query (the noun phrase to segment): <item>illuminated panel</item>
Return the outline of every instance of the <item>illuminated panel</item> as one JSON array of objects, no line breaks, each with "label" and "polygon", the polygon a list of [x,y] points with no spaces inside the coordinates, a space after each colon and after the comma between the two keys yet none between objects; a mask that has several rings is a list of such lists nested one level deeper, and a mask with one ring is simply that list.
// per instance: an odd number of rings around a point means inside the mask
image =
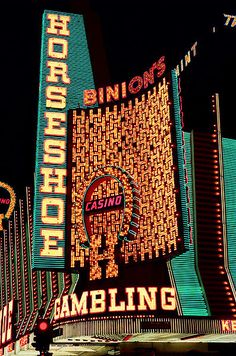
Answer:
[{"label": "illuminated panel", "polygon": [[15,269],[14,260],[15,262],[14,255],[14,241],[13,228],[13,224],[11,219],[9,222],[9,245],[10,263],[10,267],[11,275],[10,273],[11,281],[11,294],[13,299],[16,300],[17,300],[17,289],[16,284]]},{"label": "illuminated panel", "polygon": [[0,300],[1,306],[1,310],[3,307],[6,303],[6,297],[5,288],[6,286],[4,282],[5,281],[4,276],[4,242],[2,238],[0,240],[0,277],[2,282],[3,280],[3,283],[1,283],[0,291],[1,291]]},{"label": "illuminated panel", "polygon": [[[168,257],[174,253],[182,251],[183,245],[182,233],[179,229],[181,215],[178,202],[179,193],[176,184],[177,165],[174,161],[174,141],[172,128],[173,124],[170,112],[169,84],[164,77],[160,84],[140,97],[135,99],[134,103],[130,101],[102,109],[78,110],[70,111],[73,117],[72,166],[72,206],[71,217],[72,221],[71,240],[71,268],[90,268],[90,280],[102,279],[101,263],[106,265],[105,272],[106,278],[117,277],[120,263],[149,261],[161,257]],[[125,202],[123,207],[108,209],[101,208],[101,212],[95,211],[89,217],[89,225],[86,216],[86,207],[96,207],[103,198],[103,205],[108,197],[117,197],[121,193]],[[138,231],[132,236],[128,236],[127,232],[131,230],[133,225]],[[88,193],[96,178],[98,182],[97,187]],[[136,205],[134,189],[138,192]],[[131,208],[135,205],[137,209],[135,213]],[[110,176],[108,180],[102,180],[106,176]],[[131,220],[137,218],[136,223]],[[136,185],[132,187],[131,181]],[[115,260],[119,255],[119,261]]]},{"label": "illuminated panel", "polygon": [[10,275],[10,261],[9,248],[8,241],[9,243],[8,235],[8,231],[6,230],[4,230],[4,235],[3,239],[4,245],[4,270],[5,276],[4,281],[6,288],[6,300],[8,303],[11,299],[12,298],[11,293],[11,289],[10,280],[11,282]]},{"label": "illuminated panel", "polygon": [[[17,321],[14,325],[15,338],[19,339],[23,335],[32,331],[41,305],[45,308],[45,313],[46,317],[53,317],[53,308],[55,299],[61,296],[63,291],[73,293],[78,279],[78,274],[75,276],[66,274],[59,272],[51,272],[47,271],[42,277],[42,271],[33,271],[31,267],[32,222],[32,213],[30,189],[26,187],[26,200],[20,199],[17,208],[14,212],[13,218],[10,217],[7,228],[1,233],[0,246],[0,274],[3,282],[0,287],[0,301],[3,309],[8,301],[14,299],[17,303],[17,315],[14,311],[14,317],[17,317]],[[59,280],[63,280],[63,286],[60,286]]]},{"label": "illuminated panel", "polygon": [[203,286],[200,282],[201,280],[196,262],[196,233],[194,225],[194,214],[193,191],[193,186],[191,149],[190,134],[186,132],[184,135],[185,142],[188,177],[188,189],[190,198],[190,202],[192,235],[192,242],[189,246],[189,250],[183,254],[175,257],[170,261],[173,275],[180,302],[183,317],[184,316],[208,316],[210,315],[207,301],[205,295]]},{"label": "illuminated panel", "polygon": [[226,222],[228,254],[228,260],[230,273],[232,277],[235,288],[236,286],[236,254],[235,250],[236,242],[236,184],[236,169],[235,165],[236,149],[236,140],[223,138],[222,140],[223,152],[224,181],[225,196],[226,210]]},{"label": "illuminated panel", "polygon": [[47,311],[45,315],[46,319],[47,318],[50,316],[54,303],[55,300],[58,294],[58,273],[54,271],[50,272],[48,278],[47,283],[48,301],[46,308],[45,308]]},{"label": "illuminated panel", "polygon": [[205,297],[204,290],[201,280],[196,261],[196,236],[194,216],[193,176],[192,171],[191,139],[190,134],[182,131],[183,113],[182,109],[181,86],[177,79],[174,71],[172,71],[172,77],[174,97],[174,108],[177,143],[178,162],[181,196],[181,203],[184,231],[184,238],[185,246],[189,248],[184,254],[174,257],[170,262],[170,269],[171,267],[175,286],[177,290],[181,307],[181,314],[185,316],[209,316],[209,308]]},{"label": "illuminated panel", "polygon": [[212,316],[213,315],[221,316],[226,315],[236,317],[236,308],[234,298],[233,291],[225,269],[224,244],[224,240],[222,219],[223,215],[222,210],[221,179],[223,172],[221,174],[221,165],[220,160],[221,152],[219,148],[219,139],[216,125],[214,124],[212,132],[205,133],[196,131],[193,136],[194,140],[194,160],[195,182],[196,204],[196,216],[198,259],[198,266],[206,294]]},{"label": "illuminated panel", "polygon": [[25,212],[24,207],[23,200],[19,200],[19,206],[20,228],[21,240],[22,262],[22,278],[23,298],[23,302],[25,310],[25,314],[24,319],[20,320],[20,326],[18,332],[20,334],[22,334],[22,330],[26,325],[28,318],[30,315],[30,297],[31,291],[29,287],[30,274],[28,274],[28,253],[27,249],[26,230]]},{"label": "illuminated panel", "polygon": [[172,78],[174,109],[175,126],[176,136],[176,140],[178,163],[178,172],[180,191],[181,207],[183,226],[183,231],[185,247],[188,248],[191,242],[191,238],[192,228],[190,222],[189,194],[188,189],[188,179],[187,168],[186,153],[184,141],[184,134],[182,128],[183,121],[182,100],[180,82],[177,78],[176,72],[173,69],[172,73]]},{"label": "illuminated panel", "polygon": [[18,329],[17,336],[18,338],[26,333],[27,330],[30,331],[34,319],[36,315],[38,305],[35,303],[35,299],[34,295],[36,286],[33,284],[37,283],[37,279],[35,282],[35,274],[32,270],[31,263],[31,251],[32,229],[32,215],[31,198],[30,189],[26,187],[26,199],[20,199],[19,202],[20,225],[21,241],[21,247],[23,259],[23,279],[18,283],[21,283],[23,288],[25,311],[25,315],[23,319],[19,320],[18,325]]},{"label": "illuminated panel", "polygon": [[27,259],[28,263],[27,264],[27,272],[29,280],[28,279],[29,287],[29,292],[30,306],[29,315],[27,315],[27,323],[25,327],[25,330],[21,330],[23,335],[31,330],[34,318],[35,318],[38,307],[36,295],[35,296],[37,289],[37,275],[35,271],[32,271],[31,261],[32,241],[32,206],[31,189],[27,187],[26,190],[26,218],[25,222],[26,236]]},{"label": "illuminated panel", "polygon": [[40,86],[39,95],[38,122],[35,176],[35,181],[33,253],[32,267],[40,269],[63,269],[65,265],[65,247],[66,179],[67,173],[66,166],[67,112],[68,108],[77,107],[78,103],[83,104],[83,89],[94,87],[92,73],[84,28],[83,17],[79,15],[46,11],[43,16],[43,23],[41,57]]},{"label": "illuminated panel", "polygon": [[22,249],[20,235],[19,219],[19,215],[17,211],[14,211],[14,225],[15,245],[15,274],[17,282],[17,290],[18,310],[18,316],[19,320],[23,320],[23,319],[25,315],[25,306],[23,302],[24,301],[23,290],[24,287],[22,281],[23,283],[22,262],[22,252],[21,247]]},{"label": "illuminated panel", "polygon": [[51,283],[50,282],[50,272],[48,271],[42,271],[44,270],[40,271],[41,281],[41,300],[40,309],[45,310],[45,308],[47,304],[48,299],[48,290],[50,287],[50,283],[49,286],[48,286],[47,282]]}]

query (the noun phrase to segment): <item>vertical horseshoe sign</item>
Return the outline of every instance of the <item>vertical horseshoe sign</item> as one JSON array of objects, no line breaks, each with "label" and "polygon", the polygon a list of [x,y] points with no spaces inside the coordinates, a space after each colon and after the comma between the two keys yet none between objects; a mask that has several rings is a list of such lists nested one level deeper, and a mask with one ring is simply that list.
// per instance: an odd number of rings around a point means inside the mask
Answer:
[{"label": "vertical horseshoe sign", "polygon": [[0,181],[0,230],[1,232],[4,228],[3,227],[3,220],[5,219],[9,219],[14,209],[16,201],[16,197],[13,188],[9,186],[9,185],[5,183]]}]

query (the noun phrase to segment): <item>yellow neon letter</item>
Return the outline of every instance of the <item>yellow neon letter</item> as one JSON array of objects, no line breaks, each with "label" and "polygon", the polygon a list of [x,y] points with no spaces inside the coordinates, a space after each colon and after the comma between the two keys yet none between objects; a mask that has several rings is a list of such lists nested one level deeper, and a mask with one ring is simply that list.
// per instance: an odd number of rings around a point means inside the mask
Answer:
[{"label": "yellow neon letter", "polygon": [[52,86],[48,86],[46,89],[46,106],[47,108],[51,108],[64,109],[66,106],[66,102],[67,88],[63,87]]},{"label": "yellow neon letter", "polygon": [[47,126],[44,131],[45,135],[60,136],[64,136],[66,135],[66,131],[65,127],[60,127],[61,122],[66,122],[66,115],[65,113],[53,112],[45,112],[44,117],[45,115],[45,119],[47,119]]},{"label": "yellow neon letter", "polygon": [[48,60],[47,65],[49,68],[50,69],[49,74],[46,79],[49,82],[57,83],[59,82],[59,78],[57,77],[61,77],[61,81],[66,84],[70,84],[70,79],[67,74],[68,70],[68,68],[67,64],[62,62],[49,61]]},{"label": "yellow neon letter", "polygon": [[60,317],[60,298],[58,298],[55,300],[54,307],[54,320],[58,320]]},{"label": "yellow neon letter", "polygon": [[49,26],[47,29],[47,33],[50,34],[65,36],[69,36],[70,34],[70,32],[68,28],[68,24],[70,21],[70,16],[59,15],[55,14],[47,14],[47,19],[50,21]]},{"label": "yellow neon letter", "polygon": [[57,168],[50,168],[42,167],[41,169],[41,173],[44,177],[43,181],[43,185],[40,186],[40,192],[47,193],[51,193],[53,192],[59,194],[66,194],[66,185],[65,187],[64,182],[66,175],[66,169]]},{"label": "yellow neon letter", "polygon": [[[68,55],[68,42],[66,39],[50,37],[48,41],[48,55],[50,58],[59,59],[66,59]],[[60,46],[61,50],[59,51],[55,51],[55,45]]]},{"label": "yellow neon letter", "polygon": [[[60,198],[56,198],[46,197],[42,199],[41,218],[43,223],[46,224],[54,224],[59,225],[57,224],[62,224],[64,220],[64,201]],[[48,215],[48,208],[51,208],[49,207],[53,207],[53,211],[57,210],[57,214],[55,215]]]},{"label": "yellow neon letter", "polygon": [[[163,310],[175,310],[176,308],[176,301],[175,294],[175,290],[176,289],[167,287],[165,288],[161,288],[161,305]],[[167,294],[169,294],[169,297],[167,297]]]},{"label": "yellow neon letter", "polygon": [[64,295],[62,298],[62,302],[60,315],[60,319],[67,318],[65,317],[70,317],[70,311],[69,307],[68,298],[69,296],[68,295]]},{"label": "yellow neon letter", "polygon": [[[138,310],[147,310],[147,304],[150,310],[156,310],[156,299],[157,287],[148,287],[148,293],[146,287],[137,287],[137,291],[139,294],[139,301]],[[148,294],[149,291],[150,295]]]},{"label": "yellow neon letter", "polygon": [[44,142],[44,163],[58,164],[62,164],[65,163],[66,156],[65,155],[65,149],[66,145],[65,141],[57,140],[46,139]]},{"label": "yellow neon letter", "polygon": [[117,289],[118,288],[112,288],[107,290],[110,295],[110,303],[109,310],[110,312],[121,311],[125,311],[125,301],[121,301],[118,306],[116,303]]},{"label": "yellow neon letter", "polygon": [[97,102],[97,94],[95,89],[91,89],[87,90],[84,90],[84,105],[88,106],[93,105]]},{"label": "yellow neon letter", "polygon": [[91,301],[91,306],[90,313],[101,313],[105,312],[106,308],[105,300],[106,300],[105,290],[93,290],[95,291],[90,291]]},{"label": "yellow neon letter", "polygon": [[80,298],[80,301],[78,301],[77,295],[73,293],[73,294],[70,295],[72,307],[71,310],[71,317],[81,315],[88,314],[87,304],[88,292],[86,291],[87,292],[83,292]]},{"label": "yellow neon letter", "polygon": [[64,240],[64,234],[63,230],[47,229],[42,229],[41,232],[41,236],[43,237],[44,241],[44,247],[40,250],[40,254],[41,256],[50,257],[63,257],[64,255],[64,251],[63,247],[58,247],[57,244],[58,240]]}]

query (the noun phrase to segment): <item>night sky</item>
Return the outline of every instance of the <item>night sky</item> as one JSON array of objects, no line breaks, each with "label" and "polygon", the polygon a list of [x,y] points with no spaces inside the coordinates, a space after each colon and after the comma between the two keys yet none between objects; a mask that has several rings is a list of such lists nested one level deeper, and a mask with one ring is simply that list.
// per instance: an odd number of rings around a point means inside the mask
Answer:
[{"label": "night sky", "polygon": [[[217,1],[211,0],[188,1],[120,0],[83,0],[24,0],[20,2],[9,2],[2,7],[1,15],[2,65],[1,106],[2,110],[0,124],[1,137],[0,142],[1,153],[0,162],[1,171],[0,180],[10,184],[21,195],[26,185],[33,186],[35,154],[39,76],[40,44],[41,38],[41,20],[44,9],[64,11],[85,14],[87,20],[86,24],[91,42],[96,41],[96,35],[99,39],[99,45],[104,47],[104,52],[98,53],[98,58],[92,50],[94,65],[98,67],[101,60],[108,65],[103,75],[98,75],[97,84],[105,86],[110,84],[128,80],[136,75],[140,75],[146,70],[162,55],[166,55],[171,63],[178,63],[185,53],[194,42],[203,36],[206,31],[214,25],[215,19],[224,13],[236,14],[236,2],[228,0]],[[92,29],[94,20],[100,24],[100,35]]]}]

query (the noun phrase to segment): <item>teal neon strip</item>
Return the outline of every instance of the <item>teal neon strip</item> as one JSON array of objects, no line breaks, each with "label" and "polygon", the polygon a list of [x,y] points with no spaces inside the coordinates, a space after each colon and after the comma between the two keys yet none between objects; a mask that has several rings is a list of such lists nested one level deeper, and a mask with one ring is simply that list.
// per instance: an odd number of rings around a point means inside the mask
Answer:
[{"label": "teal neon strip", "polygon": [[53,296],[52,283],[51,273],[52,272],[48,271],[46,273],[46,279],[47,283],[46,281],[47,291],[47,303],[45,307],[45,311],[47,311],[47,310],[50,305],[51,300]]},{"label": "teal neon strip", "polygon": [[[194,226],[193,217],[191,222],[192,232],[192,237],[193,243],[189,245],[189,250],[183,254],[176,257],[172,259],[171,264],[176,285],[182,309],[183,316],[209,316],[208,306],[205,297],[204,291],[201,286],[196,267],[195,256],[196,232]],[[186,165],[188,177],[188,184],[190,200],[190,212],[192,218],[194,215],[193,192],[192,181],[191,152],[190,133],[184,133],[185,144],[187,165]]]},{"label": "teal neon strip", "polygon": [[[189,242],[189,226],[192,230],[192,244],[188,244],[188,251],[180,255],[173,258],[170,262],[177,292],[181,306],[183,316],[209,316],[210,314],[203,287],[200,282],[200,277],[197,270],[195,258],[195,241],[196,237],[193,220],[194,214],[192,175],[191,147],[190,134],[188,133],[184,133],[184,137],[185,147],[183,145],[182,129],[181,124],[177,77],[174,70],[172,73],[172,79],[174,102],[174,109],[177,143],[178,166],[180,179],[181,199],[183,219],[184,238]],[[188,221],[187,210],[187,206],[190,209],[191,221]],[[187,184],[190,199],[189,204],[187,200],[186,187]],[[188,182],[185,182],[185,176],[184,169],[187,169]],[[186,162],[184,162],[184,148],[185,148],[185,153]]]},{"label": "teal neon strip", "polygon": [[236,287],[236,232],[236,167],[235,163],[236,159],[236,140],[224,138],[222,138],[223,158],[224,179],[225,191],[226,215],[226,228],[227,234],[228,256],[228,260],[229,268],[235,287]]},{"label": "teal neon strip", "polygon": [[178,166],[179,177],[180,193],[181,207],[183,226],[183,232],[185,249],[189,247],[190,234],[189,232],[188,209],[188,205],[186,192],[185,171],[184,153],[183,138],[182,134],[183,134],[181,122],[180,109],[178,89],[178,81],[177,76],[175,70],[171,70],[172,80],[173,95],[174,107],[174,115],[176,135],[177,154]]}]

